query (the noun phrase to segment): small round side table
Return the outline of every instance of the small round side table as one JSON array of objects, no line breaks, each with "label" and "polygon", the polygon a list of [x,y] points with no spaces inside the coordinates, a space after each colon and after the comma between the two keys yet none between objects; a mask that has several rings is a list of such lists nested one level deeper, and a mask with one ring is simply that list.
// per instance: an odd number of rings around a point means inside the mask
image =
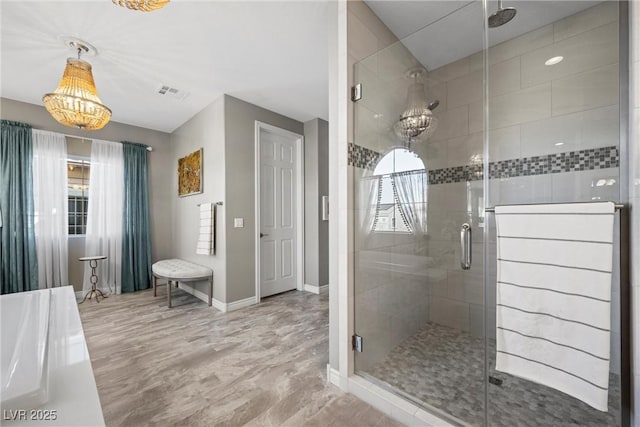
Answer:
[{"label": "small round side table", "polygon": [[98,260],[102,260],[108,257],[100,254],[99,256],[91,256],[78,258],[78,260],[84,262],[88,261],[91,268],[91,272],[90,281],[92,286],[91,290],[86,293],[83,299],[80,304],[84,302],[87,298],[90,299],[95,295],[96,299],[96,302],[99,302],[99,297],[106,298],[108,297],[103,294],[101,290],[97,288],[98,278],[96,272],[97,264]]}]

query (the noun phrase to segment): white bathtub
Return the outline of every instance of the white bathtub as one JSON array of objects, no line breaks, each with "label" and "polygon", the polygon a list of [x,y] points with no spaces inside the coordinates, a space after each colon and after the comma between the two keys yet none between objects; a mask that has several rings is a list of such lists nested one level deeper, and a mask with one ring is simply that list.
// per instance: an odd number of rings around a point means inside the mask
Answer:
[{"label": "white bathtub", "polygon": [[48,367],[47,358],[50,307],[51,297],[49,289],[28,292],[4,295],[0,299],[0,329],[1,347],[0,354],[1,376],[0,395],[3,408],[10,408],[18,410],[32,409],[46,402],[47,398]]},{"label": "white bathtub", "polygon": [[5,295],[0,296],[0,334],[2,387],[0,397],[1,415],[0,422],[1,426],[104,426],[104,420],[88,351],[80,319],[75,295],[71,286]]}]

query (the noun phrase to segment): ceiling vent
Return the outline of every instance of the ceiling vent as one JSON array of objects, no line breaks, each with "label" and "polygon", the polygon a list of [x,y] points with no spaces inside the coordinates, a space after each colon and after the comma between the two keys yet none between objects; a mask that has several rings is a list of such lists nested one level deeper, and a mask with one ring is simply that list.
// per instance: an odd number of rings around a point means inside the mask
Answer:
[{"label": "ceiling vent", "polygon": [[156,91],[159,95],[166,96],[179,100],[183,100],[189,95],[188,92],[180,90],[176,88],[165,85],[160,85]]}]

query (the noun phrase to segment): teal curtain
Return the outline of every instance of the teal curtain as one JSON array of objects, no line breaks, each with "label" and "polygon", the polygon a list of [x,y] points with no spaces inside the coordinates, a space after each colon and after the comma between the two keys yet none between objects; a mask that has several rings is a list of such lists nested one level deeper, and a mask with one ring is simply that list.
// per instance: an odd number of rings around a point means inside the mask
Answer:
[{"label": "teal curtain", "polygon": [[121,287],[122,292],[131,292],[149,288],[151,280],[151,246],[148,203],[147,152],[145,145],[127,142],[123,142],[124,174],[123,227]]},{"label": "teal curtain", "polygon": [[30,125],[2,120],[1,125],[0,156],[0,196],[1,232],[0,255],[1,272],[0,277],[0,293],[5,294],[38,289],[38,271],[35,239],[32,161],[33,161],[32,129]]}]

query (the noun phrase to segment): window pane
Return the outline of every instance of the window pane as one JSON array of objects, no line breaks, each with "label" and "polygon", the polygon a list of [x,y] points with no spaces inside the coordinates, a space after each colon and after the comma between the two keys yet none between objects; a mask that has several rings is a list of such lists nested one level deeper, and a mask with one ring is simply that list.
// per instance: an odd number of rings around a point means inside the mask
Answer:
[{"label": "window pane", "polygon": [[83,160],[71,159],[67,161],[68,173],[68,197],[69,219],[69,234],[85,234],[86,216],[88,205],[89,165],[89,162]]}]

